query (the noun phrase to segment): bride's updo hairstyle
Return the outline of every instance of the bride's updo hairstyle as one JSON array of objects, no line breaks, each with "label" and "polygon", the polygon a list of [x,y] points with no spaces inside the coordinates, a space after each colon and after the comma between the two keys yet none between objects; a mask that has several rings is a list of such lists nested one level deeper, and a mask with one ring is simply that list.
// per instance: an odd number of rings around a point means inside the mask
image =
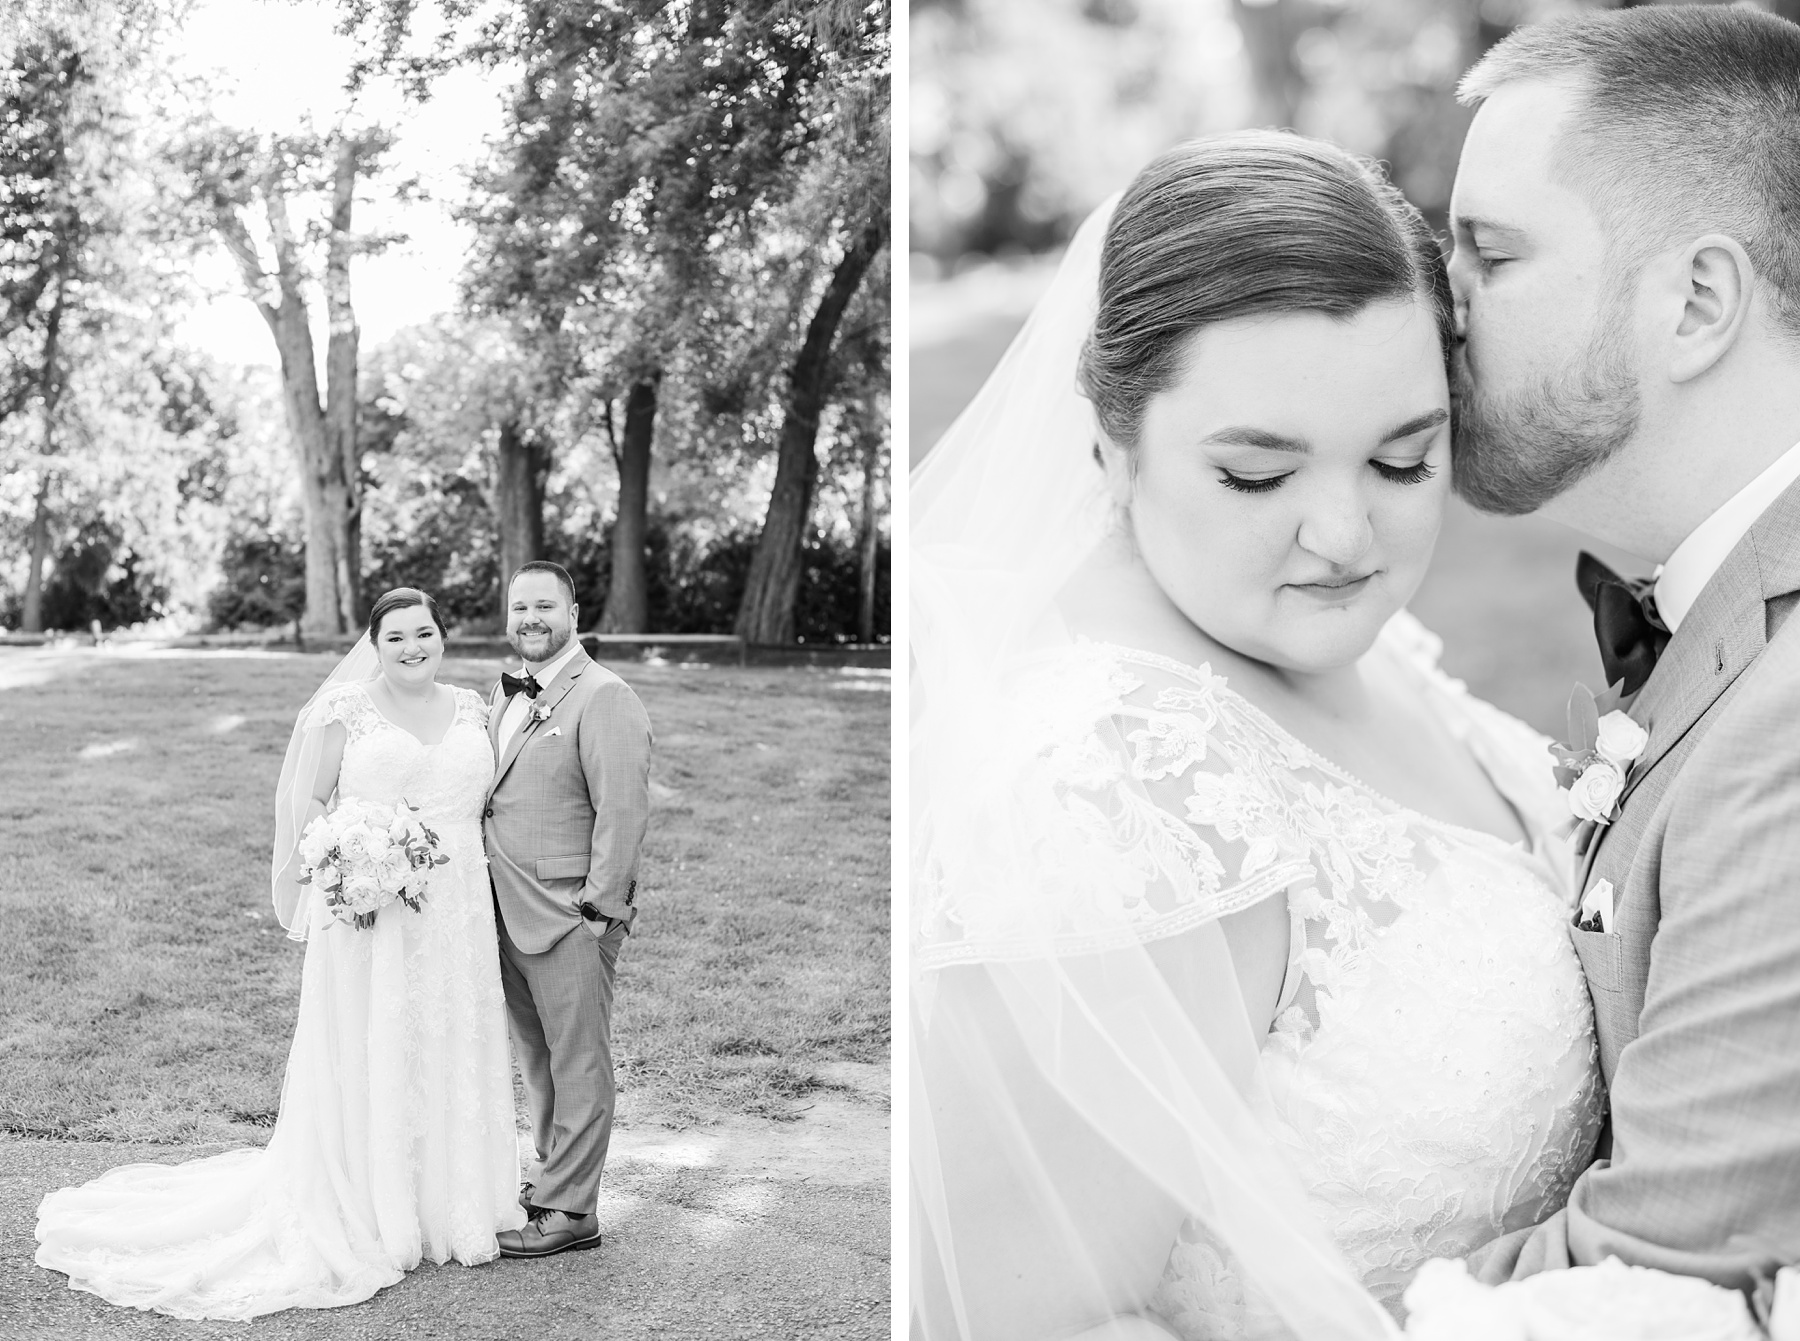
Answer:
[{"label": "bride's updo hairstyle", "polygon": [[1080,357],[1078,380],[1110,442],[1127,450],[1136,444],[1147,401],[1179,380],[1187,337],[1211,323],[1262,314],[1316,312],[1348,318],[1377,303],[1421,295],[1431,301],[1447,358],[1453,335],[1453,299],[1438,244],[1420,213],[1385,178],[1378,164],[1327,143],[1281,132],[1249,131],[1194,141],[1167,151],[1141,171],[1120,199],[1103,240],[1096,321]]},{"label": "bride's updo hairstyle", "polygon": [[434,598],[428,593],[419,589],[402,587],[389,590],[377,599],[371,609],[368,624],[368,633],[371,643],[376,642],[381,623],[387,614],[399,609],[424,606],[442,638],[447,637],[447,632]]}]

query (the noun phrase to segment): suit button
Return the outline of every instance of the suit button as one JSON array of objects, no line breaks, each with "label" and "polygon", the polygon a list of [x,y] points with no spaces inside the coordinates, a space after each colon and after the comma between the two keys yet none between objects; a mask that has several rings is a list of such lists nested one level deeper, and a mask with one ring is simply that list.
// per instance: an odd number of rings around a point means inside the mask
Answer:
[{"label": "suit button", "polygon": [[488,808],[484,810],[484,818],[492,818],[494,814],[493,808]]}]

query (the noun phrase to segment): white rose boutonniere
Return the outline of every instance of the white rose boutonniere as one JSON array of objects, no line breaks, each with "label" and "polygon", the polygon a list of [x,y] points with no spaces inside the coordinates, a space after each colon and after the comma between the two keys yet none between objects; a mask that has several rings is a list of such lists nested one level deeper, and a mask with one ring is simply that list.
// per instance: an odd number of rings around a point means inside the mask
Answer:
[{"label": "white rose boutonniere", "polygon": [[550,715],[550,710],[548,706],[541,702],[534,700],[527,718],[527,724],[539,724],[548,719]]},{"label": "white rose boutonniere", "polygon": [[1595,830],[1617,818],[1617,809],[1633,765],[1648,747],[1648,732],[1621,708],[1620,687],[1616,685],[1598,698],[1583,685],[1577,685],[1568,707],[1569,741],[1551,744],[1557,782],[1567,792],[1570,812],[1579,825],[1578,851],[1585,852]]},{"label": "white rose boutonniere", "polygon": [[1568,788],[1568,803],[1572,814],[1579,820],[1589,820],[1599,824],[1609,823],[1614,818],[1613,811],[1624,788],[1624,776],[1617,767],[1602,759],[1589,764]]},{"label": "white rose boutonniere", "polygon": [[1596,748],[1601,757],[1616,768],[1624,770],[1642,754],[1648,743],[1648,734],[1645,729],[1622,710],[1613,710],[1598,719]]}]

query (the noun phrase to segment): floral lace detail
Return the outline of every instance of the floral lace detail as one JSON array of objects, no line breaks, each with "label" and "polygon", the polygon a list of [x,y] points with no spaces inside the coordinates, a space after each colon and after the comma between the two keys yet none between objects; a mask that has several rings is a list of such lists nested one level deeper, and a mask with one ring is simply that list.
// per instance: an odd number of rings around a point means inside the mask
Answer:
[{"label": "floral lace detail", "polygon": [[[1133,779],[1214,842],[1241,843],[1246,868],[1301,850],[1312,878],[1287,885],[1291,932],[1289,982],[1263,1053],[1270,1133],[1292,1162],[1316,1212],[1367,1287],[1390,1309],[1427,1256],[1460,1256],[1504,1232],[1536,1223],[1560,1207],[1593,1150],[1603,1110],[1590,1002],[1567,932],[1568,894],[1547,860],[1523,847],[1407,811],[1316,755],[1202,668],[1124,648],[1087,648],[1139,683],[1117,700],[1116,715],[1149,696],[1148,724],[1131,733]],[[1174,1247],[1154,1308],[1185,1338],[1274,1338],[1287,1334],[1198,1223],[1190,1222]],[[1553,785],[1538,738],[1415,658],[1422,690],[1485,764],[1522,814],[1554,813]],[[1436,649],[1422,641],[1407,651],[1429,657]]]},{"label": "floral lace detail", "polygon": [[[1369,1290],[1390,1307],[1425,1257],[1458,1254],[1557,1210],[1592,1153],[1603,1108],[1589,999],[1567,931],[1568,891],[1544,853],[1409,811],[1315,754],[1210,671],[1135,649],[1083,642],[1025,669],[1009,688],[1004,725],[983,741],[982,768],[960,817],[933,817],[938,845],[958,844],[955,861],[924,873],[914,961],[925,970],[959,962],[1096,951],[1171,935],[1286,891],[1291,930],[1288,977],[1263,1055],[1268,1130],[1294,1166],[1316,1212]],[[1383,637],[1416,673],[1420,692],[1534,826],[1559,806],[1541,740],[1436,670],[1436,640],[1403,615]],[[1155,1307],[1184,1338],[1283,1336],[1283,1331],[1196,1223],[1175,1244]]]},{"label": "floral lace detail", "polygon": [[[306,944],[298,1017],[277,1125],[267,1146],[174,1166],[132,1165],[47,1197],[40,1210],[38,1262],[110,1301],[192,1318],[248,1318],[292,1307],[332,1307],[364,1300],[422,1261],[480,1263],[497,1257],[496,1232],[524,1222],[516,1200],[518,1165],[507,1026],[480,819],[494,767],[480,696],[458,688],[453,722],[441,741],[429,747],[379,715],[363,686],[352,684],[323,699],[308,722],[342,721],[348,731],[337,793],[387,803],[406,799],[436,831],[451,862],[436,869],[422,910],[384,909],[372,930],[317,923]],[[164,1226],[176,1207],[208,1233],[172,1242]]]}]

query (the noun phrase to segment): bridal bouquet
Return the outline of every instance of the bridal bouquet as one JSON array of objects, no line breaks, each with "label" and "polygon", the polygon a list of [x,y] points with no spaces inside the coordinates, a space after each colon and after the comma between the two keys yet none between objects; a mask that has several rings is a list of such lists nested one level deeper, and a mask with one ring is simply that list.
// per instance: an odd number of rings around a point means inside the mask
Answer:
[{"label": "bridal bouquet", "polygon": [[355,798],[346,798],[333,811],[310,822],[299,845],[302,865],[298,880],[301,885],[314,884],[324,893],[326,909],[337,919],[364,930],[373,927],[378,910],[398,900],[416,912],[423,906],[430,870],[451,860],[441,849],[437,834],[415,818],[418,811],[403,800],[396,806],[385,806]]},{"label": "bridal bouquet", "polygon": [[1474,1282],[1461,1261],[1427,1260],[1405,1293],[1408,1341],[1766,1341],[1793,1341],[1800,1329],[1795,1268],[1784,1269],[1776,1280],[1767,1331],[1757,1325],[1742,1293],[1698,1279],[1625,1264],[1613,1256],[1595,1266],[1547,1272],[1494,1287]]}]

